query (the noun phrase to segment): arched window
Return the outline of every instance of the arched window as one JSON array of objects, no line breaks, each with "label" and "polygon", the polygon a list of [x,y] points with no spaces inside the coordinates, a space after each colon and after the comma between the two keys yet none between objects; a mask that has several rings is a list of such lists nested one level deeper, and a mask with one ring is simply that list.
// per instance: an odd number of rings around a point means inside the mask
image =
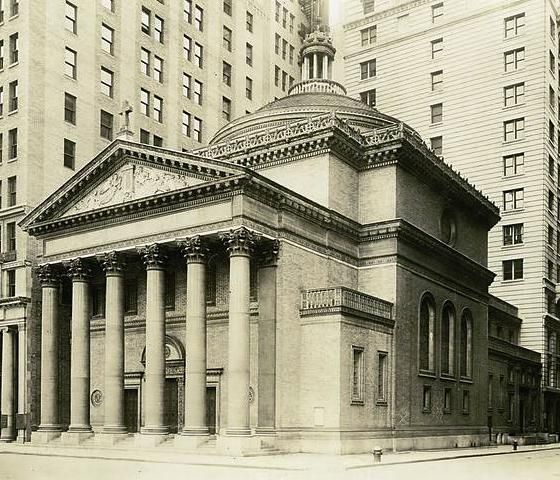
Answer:
[{"label": "arched window", "polygon": [[472,377],[472,342],[473,320],[470,311],[466,310],[463,314],[461,320],[460,345],[460,373],[462,377]]},{"label": "arched window", "polygon": [[442,311],[441,328],[441,374],[454,375],[454,359],[455,315],[455,311],[451,303],[446,303]]},{"label": "arched window", "polygon": [[431,297],[425,296],[422,300],[420,308],[419,329],[419,370],[428,371],[432,372],[434,369],[434,336],[435,310],[434,303]]}]

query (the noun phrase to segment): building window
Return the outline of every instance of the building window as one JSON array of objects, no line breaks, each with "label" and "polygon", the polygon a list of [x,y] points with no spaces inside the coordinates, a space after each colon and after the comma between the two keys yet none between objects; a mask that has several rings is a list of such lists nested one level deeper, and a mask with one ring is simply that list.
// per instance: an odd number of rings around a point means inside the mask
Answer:
[{"label": "building window", "polygon": [[288,43],[286,40],[282,40],[282,59],[285,60],[286,60],[288,48]]},{"label": "building window", "polygon": [[247,11],[246,14],[246,29],[247,31],[252,33],[253,32],[254,24],[254,19],[253,14]]},{"label": "building window", "polygon": [[253,64],[253,47],[251,44],[247,43],[246,44],[246,64],[250,66],[254,65]]},{"label": "building window", "polygon": [[8,207],[15,206],[17,203],[17,179],[16,175],[8,178],[7,182],[8,190],[8,200],[7,205]]},{"label": "building window", "polygon": [[140,91],[140,110],[142,114],[149,117],[150,115],[150,94],[151,93],[146,90],[142,89]]},{"label": "building window", "polygon": [[275,20],[278,24],[280,21],[280,14],[281,6],[279,2],[277,0],[275,3]]},{"label": "building window", "polygon": [[513,259],[511,260],[506,260],[502,262],[503,278],[504,281],[523,279],[523,259]]},{"label": "building window", "polygon": [[227,121],[231,121],[231,100],[226,97],[222,97],[222,114],[223,118]]},{"label": "building window", "polygon": [[452,402],[452,392],[451,388],[444,388],[444,390],[443,409],[444,413],[449,413],[451,412]]},{"label": "building window", "polygon": [[151,11],[144,7],[142,7],[141,14],[141,31],[149,35],[151,34]]},{"label": "building window", "polygon": [[196,62],[195,62],[198,66],[198,67],[202,69],[203,67],[203,46],[195,42],[194,51],[194,55]]},{"label": "building window", "polygon": [[232,0],[223,0],[223,10],[227,15],[232,16]]},{"label": "building window", "polygon": [[519,153],[517,154],[508,155],[503,157],[503,168],[504,176],[518,175],[523,173],[524,169],[524,153]]},{"label": "building window", "polygon": [[4,94],[3,87],[0,86],[0,116],[3,115],[4,111]]},{"label": "building window", "polygon": [[440,71],[432,72],[431,75],[431,90],[434,91],[441,91],[443,87],[443,70],[438,70]]},{"label": "building window", "polygon": [[18,81],[16,80],[9,83],[9,111],[12,112],[16,111],[18,108]]},{"label": "building window", "polygon": [[377,27],[375,26],[371,26],[360,31],[361,39],[361,45],[364,46],[373,45],[376,43],[377,35]]},{"label": "building window", "polygon": [[432,404],[432,387],[429,385],[424,385],[423,387],[422,408],[425,413],[431,412]]},{"label": "building window", "polygon": [[175,310],[176,294],[176,280],[174,271],[166,271],[165,274],[165,309],[170,310]]},{"label": "building window", "polygon": [[18,132],[17,127],[8,131],[8,160],[16,159],[18,155]]},{"label": "building window", "polygon": [[189,36],[185,35],[183,37],[183,53],[186,60],[191,61],[192,47],[192,40]]},{"label": "building window", "polygon": [[204,27],[203,25],[204,23],[204,11],[201,7],[197,6],[196,5],[195,10],[194,23],[195,27],[198,31],[202,32]]},{"label": "building window", "polygon": [[470,410],[470,391],[468,390],[463,390],[462,395],[462,408],[463,414],[469,414]]},{"label": "building window", "polygon": [[10,5],[10,16],[13,17],[19,14],[19,0],[11,0]]},{"label": "building window", "polygon": [[282,24],[283,28],[287,28],[287,24],[288,10],[285,8],[283,8]]},{"label": "building window", "polygon": [[435,308],[433,300],[429,296],[425,296],[422,300],[420,308],[419,323],[419,367],[420,371],[432,372],[434,369],[434,334],[435,312]]},{"label": "building window", "polygon": [[364,399],[364,349],[356,346],[352,346],[352,373],[351,396],[352,403],[363,403]]},{"label": "building window", "polygon": [[375,88],[370,90],[360,93],[360,100],[367,105],[371,107],[375,107],[376,105],[376,92]]},{"label": "building window", "polygon": [[77,33],[77,7],[73,4],[69,2],[66,2],[65,13],[65,29],[75,34]]},{"label": "building window", "polygon": [[137,314],[138,306],[138,285],[136,279],[128,279],[125,284],[125,296],[124,309],[126,314],[133,315]]},{"label": "building window", "polygon": [[378,352],[378,360],[377,383],[377,402],[387,402],[387,397],[388,367],[387,369],[388,354],[385,352]]},{"label": "building window", "polygon": [[460,356],[460,371],[461,377],[472,378],[472,356],[473,334],[473,321],[471,313],[468,310],[463,313],[461,320]]},{"label": "building window", "polygon": [[227,86],[231,86],[232,69],[231,65],[226,62],[223,62],[223,70],[222,68],[223,76],[223,83],[227,85]]},{"label": "building window", "polygon": [[278,87],[280,86],[280,76],[281,76],[280,72],[280,68],[276,65],[275,66],[275,86]]},{"label": "building window", "polygon": [[508,51],[504,53],[504,67],[506,72],[514,71],[520,68],[525,58],[525,48],[519,48],[517,49]]},{"label": "building window", "polygon": [[503,231],[503,246],[523,244],[523,223],[518,224],[505,225],[502,227]]},{"label": "building window", "polygon": [[[0,164],[2,163],[3,159],[3,135],[4,134],[0,133]],[[1,180],[0,183],[0,208],[2,208],[1,199]],[[1,238],[1,234],[0,236]],[[560,243],[559,244],[560,246]]]},{"label": "building window", "polygon": [[362,0],[363,13],[366,14],[373,13],[375,9],[375,0]]},{"label": "building window", "polygon": [[522,103],[524,94],[524,82],[521,83],[504,87],[504,105],[507,107],[517,105]]},{"label": "building window", "polygon": [[0,70],[4,68],[4,55],[5,57],[4,48],[4,40],[0,40]]},{"label": "building window", "polygon": [[294,48],[291,44],[289,47],[289,63],[292,64],[293,64],[294,60],[295,49]]},{"label": "building window", "polygon": [[432,5],[431,9],[432,19],[432,23],[434,23],[439,20],[437,19],[443,16],[444,10],[443,12],[444,4],[442,3],[437,3],[439,4]]},{"label": "building window", "polygon": [[525,14],[521,13],[513,16],[507,17],[504,20],[504,32],[505,38],[508,38],[519,35],[522,31],[525,25],[524,21],[525,19]]},{"label": "building window", "polygon": [[15,297],[16,295],[16,273],[15,269],[8,269],[10,270],[6,270],[7,282],[7,296],[10,297]]},{"label": "building window", "polygon": [[556,97],[555,92],[552,86],[549,85],[549,104],[550,108],[554,111],[556,107]]},{"label": "building window", "polygon": [[443,38],[439,38],[432,41],[431,42],[431,55],[432,59],[436,59],[441,57],[443,53]]},{"label": "building window", "polygon": [[113,136],[113,115],[101,109],[100,114],[100,136],[108,140],[112,140]]},{"label": "building window", "polygon": [[114,0],[101,0],[102,6],[112,12],[114,11]]},{"label": "building window", "polygon": [[196,117],[194,117],[193,124],[193,137],[196,141],[201,142],[202,142],[202,120]]},{"label": "building window", "polygon": [[[552,281],[553,281],[554,275],[554,263],[550,260],[548,260],[547,271],[547,278]],[[554,313],[554,301],[552,300],[553,301],[549,302],[549,306],[548,311],[552,313]]]},{"label": "building window", "polygon": [[183,96],[188,97],[186,98],[191,98],[191,90],[192,78],[189,74],[183,73]]},{"label": "building window", "polygon": [[163,138],[158,136],[154,134],[153,137],[153,145],[159,147],[163,147]]},{"label": "building window", "polygon": [[430,138],[430,144],[431,148],[435,155],[440,156],[444,155],[443,154],[443,147],[442,138],[443,137],[439,136],[438,137],[434,137]]},{"label": "building window", "polygon": [[554,41],[556,41],[556,22],[554,18],[550,17],[549,16],[550,24],[550,34]]},{"label": "building window", "polygon": [[549,122],[549,140],[553,145],[555,138],[555,129],[554,124],[550,119]]},{"label": "building window", "polygon": [[9,222],[6,224],[7,246],[6,244],[7,250],[8,252],[12,252],[16,251],[16,223],[14,222]]},{"label": "building window", "polygon": [[554,193],[550,190],[548,190],[548,208],[551,213],[554,209],[555,198]]},{"label": "building window", "polygon": [[10,64],[14,64],[18,62],[19,58],[19,40],[18,33],[14,33],[9,37],[10,53]]},{"label": "building window", "polygon": [[101,26],[101,46],[102,50],[112,55],[114,50],[113,48],[114,42],[114,30],[103,23]]},{"label": "building window", "polygon": [[203,101],[203,85],[201,81],[195,80],[194,83],[194,94],[193,96],[194,102],[198,104],[198,105],[202,105]]},{"label": "building window", "polygon": [[155,55],[154,54],[153,69],[153,78],[160,83],[163,83],[163,59]]},{"label": "building window", "polygon": [[143,144],[150,144],[150,134],[148,131],[141,129],[140,130],[140,143]]},{"label": "building window", "polygon": [[66,48],[65,51],[65,75],[71,78],[76,79],[77,75],[77,53],[73,50]]},{"label": "building window", "polygon": [[154,37],[158,42],[163,44],[164,42],[164,20],[160,17],[156,15],[154,17]]},{"label": "building window", "polygon": [[100,75],[101,83],[101,92],[109,97],[113,97],[113,88],[114,76],[113,72],[101,66],[101,77]]},{"label": "building window", "polygon": [[524,118],[520,118],[507,121],[503,122],[504,128],[504,141],[511,141],[520,140],[524,138]]},{"label": "building window", "polygon": [[288,76],[287,72],[283,71],[282,72],[282,87],[281,87],[284,92],[287,88],[288,80]]},{"label": "building window", "polygon": [[524,207],[524,188],[515,189],[509,190],[503,192],[503,207],[504,211],[514,210],[516,209],[520,209]]},{"label": "building window", "polygon": [[153,113],[153,118],[158,122],[163,122],[163,99],[155,95],[154,94],[153,101],[153,106],[154,110]]},{"label": "building window", "polygon": [[188,137],[190,137],[191,133],[191,114],[183,110],[182,115],[182,134]]},{"label": "building window", "polygon": [[366,62],[360,63],[360,67],[361,77],[362,80],[374,77],[376,76],[376,59],[373,59]]},{"label": "building window", "polygon": [[437,123],[441,123],[443,119],[443,104],[441,103],[437,103],[439,104],[434,104],[430,106],[431,119],[431,123],[433,124]]},{"label": "building window", "polygon": [[252,100],[253,96],[253,81],[251,78],[247,77],[246,78],[246,98],[250,100]]},{"label": "building window", "polygon": [[442,312],[441,335],[441,374],[453,375],[454,371],[453,359],[455,358],[454,353],[454,346],[455,342],[454,338],[455,318],[455,311],[452,305],[448,303],[444,307]]},{"label": "building window", "polygon": [[226,50],[231,52],[232,50],[232,30],[225,26],[223,26],[223,46]]},{"label": "building window", "polygon": [[64,166],[73,170],[74,170],[75,166],[76,143],[68,139],[64,139]]},{"label": "building window", "polygon": [[293,33],[295,20],[295,16],[294,15],[290,13],[290,19],[289,30],[292,34]]},{"label": "building window", "polygon": [[192,23],[192,0],[184,0],[183,4],[184,20],[188,23]]},{"label": "building window", "polygon": [[141,47],[140,56],[140,60],[141,72],[149,76],[150,74],[150,60],[151,54],[149,50],[142,48]]}]

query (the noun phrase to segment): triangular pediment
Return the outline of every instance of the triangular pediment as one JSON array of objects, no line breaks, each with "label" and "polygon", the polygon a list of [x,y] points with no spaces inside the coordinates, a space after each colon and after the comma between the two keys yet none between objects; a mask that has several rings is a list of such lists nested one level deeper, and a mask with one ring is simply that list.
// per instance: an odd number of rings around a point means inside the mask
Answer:
[{"label": "triangular pediment", "polygon": [[203,158],[189,153],[177,152],[155,147],[116,140],[43,202],[29,213],[19,224],[25,229],[58,221],[82,216],[109,209],[113,210],[120,205],[140,204],[145,199],[154,199],[181,191],[196,189],[200,185],[209,185],[228,183],[231,179],[248,174],[246,168],[221,161]]},{"label": "triangular pediment", "polygon": [[66,217],[98,209],[125,203],[147,197],[185,188],[204,183],[208,180],[186,174],[132,162],[127,162],[92,189],[63,213],[60,217]]}]

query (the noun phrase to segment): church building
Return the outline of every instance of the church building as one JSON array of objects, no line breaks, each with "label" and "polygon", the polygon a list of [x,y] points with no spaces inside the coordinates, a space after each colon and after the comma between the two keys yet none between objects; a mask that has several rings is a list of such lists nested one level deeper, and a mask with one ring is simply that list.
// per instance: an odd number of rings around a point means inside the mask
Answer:
[{"label": "church building", "polygon": [[[39,241],[37,289],[41,303],[41,316],[33,325],[37,341],[32,377],[32,439],[33,443],[170,445],[187,450],[236,454],[264,451],[353,453],[370,451],[376,444],[387,449],[432,448],[478,445],[488,443],[488,287],[494,276],[487,268],[487,232],[499,219],[497,207],[434,154],[412,128],[346,95],[344,87],[330,79],[335,50],[326,34],[318,30],[308,36],[302,49],[302,79],[286,96],[221,128],[207,148],[184,153],[136,143],[127,131],[21,221],[21,226]],[[2,390],[3,438],[14,436],[14,408],[10,408],[3,374]],[[4,340],[3,366],[11,354],[10,341]]]}]

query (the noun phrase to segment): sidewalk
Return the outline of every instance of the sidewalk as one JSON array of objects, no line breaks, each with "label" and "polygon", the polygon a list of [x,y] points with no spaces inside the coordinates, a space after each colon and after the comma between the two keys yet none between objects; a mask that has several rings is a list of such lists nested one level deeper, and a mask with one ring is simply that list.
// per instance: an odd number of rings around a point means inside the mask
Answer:
[{"label": "sidewalk", "polygon": [[335,469],[339,471],[369,468],[379,468],[388,465],[449,460],[460,458],[478,457],[560,449],[560,443],[545,445],[519,446],[517,452],[514,452],[511,445],[443,450],[395,452],[383,453],[382,463],[374,463],[372,454],[357,454],[344,456],[296,453],[246,457],[231,457],[214,455],[188,454],[175,449],[155,448],[150,449],[113,447],[105,448],[54,446],[39,446],[28,444],[0,444],[0,459],[2,454],[34,455],[41,456],[121,460],[125,461],[219,467],[301,472],[319,469]]}]

